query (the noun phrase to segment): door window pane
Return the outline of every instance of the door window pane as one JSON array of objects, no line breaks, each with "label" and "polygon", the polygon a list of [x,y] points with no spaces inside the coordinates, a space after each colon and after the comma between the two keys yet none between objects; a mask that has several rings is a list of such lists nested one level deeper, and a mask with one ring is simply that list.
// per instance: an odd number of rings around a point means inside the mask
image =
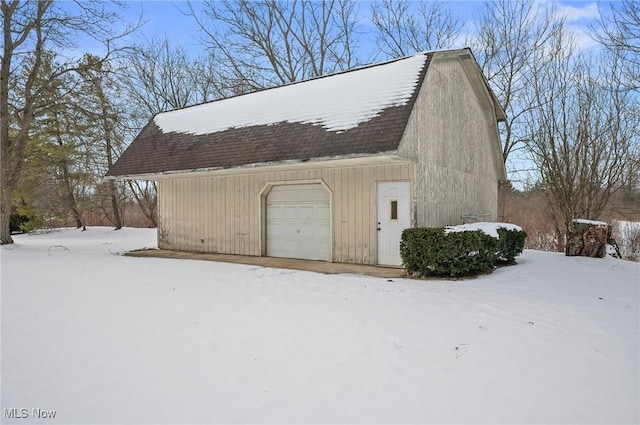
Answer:
[{"label": "door window pane", "polygon": [[398,220],[398,201],[396,200],[391,200],[390,203],[390,220]]}]

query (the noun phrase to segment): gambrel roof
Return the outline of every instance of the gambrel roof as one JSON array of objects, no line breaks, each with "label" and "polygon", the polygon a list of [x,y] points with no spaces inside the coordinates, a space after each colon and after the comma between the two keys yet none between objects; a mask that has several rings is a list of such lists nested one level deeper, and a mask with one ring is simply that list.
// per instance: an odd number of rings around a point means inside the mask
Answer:
[{"label": "gambrel roof", "polygon": [[[347,156],[372,155],[392,152],[397,150],[416,98],[434,52],[425,52],[404,58],[229,98],[158,114],[147,124],[106,175],[123,178],[147,175],[229,168],[297,160],[301,161],[331,159]],[[471,53],[466,48],[459,52]]]}]

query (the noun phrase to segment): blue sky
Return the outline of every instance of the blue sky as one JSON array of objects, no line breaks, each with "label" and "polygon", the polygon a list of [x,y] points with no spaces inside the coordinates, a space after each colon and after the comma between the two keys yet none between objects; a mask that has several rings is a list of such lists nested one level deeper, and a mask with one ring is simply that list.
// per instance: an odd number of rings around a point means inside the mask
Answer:
[{"label": "blue sky", "polygon": [[[127,4],[129,8],[126,14],[132,20],[143,10],[145,25],[140,29],[135,38],[139,38],[157,36],[162,37],[166,34],[175,45],[181,45],[185,47],[192,53],[197,54],[201,49],[197,40],[199,32],[196,24],[191,16],[186,15],[189,9],[187,1],[128,1]],[[557,3],[558,12],[566,16],[567,22],[576,35],[580,48],[591,48],[594,44],[584,30],[589,24],[593,23],[599,7],[606,11],[610,5],[606,2],[582,1],[563,1]],[[459,15],[461,21],[465,24],[466,32],[472,31],[474,18],[482,13],[483,1],[451,1],[446,3],[455,14]],[[366,23],[368,18],[371,1],[360,1],[360,8],[361,22]],[[195,8],[200,7],[200,2],[196,1],[192,3]],[[373,36],[367,36],[363,33],[363,38],[370,38],[372,43]]]},{"label": "blue sky", "polygon": [[[128,8],[124,18],[134,22],[142,11],[145,24],[125,43],[144,44],[144,39],[167,36],[173,47],[182,46],[194,57],[203,52],[203,47],[198,43],[199,29],[193,17],[188,15],[189,5],[186,1],[127,1]],[[599,15],[599,10],[608,11],[610,7],[609,2],[579,1],[556,2],[557,12],[565,17],[569,28],[574,32],[579,48],[586,50],[598,47],[586,32],[588,26],[595,23],[595,17]],[[473,33],[474,19],[481,15],[484,7],[483,1],[452,1],[447,3],[453,13],[458,15],[464,25],[460,45],[453,47],[464,47],[465,35]],[[371,1],[360,1],[359,20],[362,25],[360,60],[364,63],[377,61],[373,56],[375,49],[375,35],[365,33],[373,27],[368,23]],[[509,160],[508,169],[526,169],[531,167],[527,161],[523,163],[514,152]],[[101,46],[96,44],[85,44],[86,40],[82,40],[75,53],[80,56],[87,51],[94,50],[94,53],[100,53]],[[527,180],[526,173],[510,176],[516,180]],[[192,3],[195,9],[202,4],[196,1]],[[123,28],[127,22],[122,22]],[[114,28],[116,34],[119,28]]]}]

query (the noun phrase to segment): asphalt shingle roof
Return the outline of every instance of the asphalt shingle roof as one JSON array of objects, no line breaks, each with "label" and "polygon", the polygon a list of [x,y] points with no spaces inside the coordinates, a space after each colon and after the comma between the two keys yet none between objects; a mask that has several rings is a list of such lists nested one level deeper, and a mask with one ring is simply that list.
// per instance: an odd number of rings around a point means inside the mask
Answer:
[{"label": "asphalt shingle roof", "polygon": [[[214,168],[229,168],[251,164],[270,163],[289,160],[303,160],[339,157],[345,155],[382,153],[396,150],[401,139],[431,57],[431,53],[422,53],[412,57],[370,66],[327,76],[157,115],[143,129],[108,172],[107,177],[131,176]],[[260,117],[242,116],[242,114],[260,114],[254,105],[271,100],[275,109],[289,107],[280,114],[270,111],[270,119],[261,124]],[[396,69],[407,59],[412,60],[413,82],[395,81],[396,77],[408,79],[409,71],[402,75]],[[297,109],[304,109],[299,120],[293,118],[287,96],[302,95],[294,101]],[[309,111],[317,111],[318,118],[309,118]],[[374,105],[367,116],[367,104]],[[361,96],[355,103],[350,96]]]}]

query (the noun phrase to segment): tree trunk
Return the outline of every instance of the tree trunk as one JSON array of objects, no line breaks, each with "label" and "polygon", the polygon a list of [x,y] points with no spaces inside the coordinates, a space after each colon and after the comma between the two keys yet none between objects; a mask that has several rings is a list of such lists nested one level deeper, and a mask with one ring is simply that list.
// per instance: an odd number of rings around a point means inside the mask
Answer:
[{"label": "tree trunk", "polygon": [[109,182],[109,187],[113,216],[115,230],[118,230],[122,228],[122,221],[120,213],[117,202],[117,194],[115,182],[111,179]]},{"label": "tree trunk", "polygon": [[[10,234],[10,222],[12,194],[17,185],[24,161],[24,153],[28,138],[29,130],[34,118],[34,105],[36,98],[34,87],[42,62],[42,56],[45,38],[42,33],[42,23],[43,17],[53,2],[52,0],[35,2],[36,8],[35,15],[18,25],[14,25],[14,19],[19,20],[16,16],[20,2],[16,1],[8,3],[3,1],[0,5],[2,11],[3,27],[2,33],[3,41],[3,54],[0,63],[0,184],[0,244],[12,244],[13,240]],[[32,52],[33,63],[30,68],[24,85],[21,89],[23,93],[23,100],[20,117],[16,124],[17,132],[10,136],[9,131],[10,116],[9,99],[10,80],[12,75],[11,66],[12,58],[17,55],[20,47],[27,39],[35,40]]]},{"label": "tree trunk", "polygon": [[[113,165],[113,146],[112,137],[114,129],[114,125],[112,122],[114,116],[111,112],[112,108],[106,98],[103,86],[103,76],[98,72],[91,80],[99,100],[101,109],[100,118],[104,133],[105,146],[107,163],[107,168],[110,169]],[[122,218],[118,207],[117,196],[117,189],[114,180],[108,181],[108,187],[115,230],[122,229]]]},{"label": "tree trunk", "polygon": [[157,199],[157,190],[155,182],[148,182],[152,186],[151,190],[149,187],[141,188],[138,182],[129,180],[128,184],[140,209],[145,217],[149,220],[153,227],[159,227],[156,219]]},{"label": "tree trunk", "polygon": [[600,222],[574,221],[572,228],[567,234],[567,242],[565,248],[565,252],[566,256],[583,256],[595,258],[603,258],[606,254],[606,247],[608,240],[608,224]]},{"label": "tree trunk", "polygon": [[[76,201],[71,174],[69,167],[69,162],[66,156],[62,156],[59,166],[62,172],[62,181],[63,179],[65,193],[64,198],[68,212],[72,215],[75,221],[76,228],[81,228],[86,230],[81,213]],[[57,114],[54,114],[55,118],[55,135],[58,145],[62,150],[65,146],[61,133],[59,120],[58,119]]]},{"label": "tree trunk", "polygon": [[[0,198],[0,244],[11,244],[14,242],[11,236],[10,229],[11,201],[11,189],[4,184],[2,186]],[[3,181],[4,179],[4,171],[3,174]]]},{"label": "tree trunk", "polygon": [[72,191],[68,189],[69,190],[65,197],[67,209],[71,214],[75,222],[76,228],[81,228],[86,231],[86,228],[83,223],[82,216],[79,210],[76,206],[76,202],[75,197]]}]

